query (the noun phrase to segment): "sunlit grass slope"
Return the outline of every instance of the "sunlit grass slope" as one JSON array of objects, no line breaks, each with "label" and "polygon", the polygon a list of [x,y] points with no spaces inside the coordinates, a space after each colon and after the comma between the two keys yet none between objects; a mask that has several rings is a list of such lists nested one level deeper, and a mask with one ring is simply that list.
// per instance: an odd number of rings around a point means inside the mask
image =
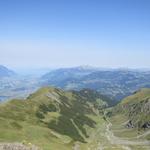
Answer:
[{"label": "sunlit grass slope", "polygon": [[148,128],[148,127],[150,124],[150,89],[146,88],[144,89],[142,89],[136,92],[130,96],[129,96],[124,99],[115,107],[114,107],[113,111],[114,115],[120,114],[120,113],[126,116],[126,117],[129,121],[130,122],[130,126],[135,127],[140,129],[141,128]]},{"label": "sunlit grass slope", "polygon": [[[86,140],[89,136],[89,130],[93,130],[97,123],[93,118],[87,115],[95,116],[99,113],[98,109],[107,107],[107,102],[102,100],[101,96],[94,93],[92,97],[92,92],[88,90],[83,90],[79,92],[75,92],[71,91],[65,92],[59,89],[48,87],[47,88],[43,88],[32,94],[25,100],[17,100],[15,99],[7,102],[0,105],[0,142],[20,142],[24,141],[32,143],[36,145],[45,150],[59,150],[61,147],[61,150],[67,150],[72,149],[74,142],[78,141],[82,143],[86,143]],[[88,96],[89,91],[92,98]]]}]

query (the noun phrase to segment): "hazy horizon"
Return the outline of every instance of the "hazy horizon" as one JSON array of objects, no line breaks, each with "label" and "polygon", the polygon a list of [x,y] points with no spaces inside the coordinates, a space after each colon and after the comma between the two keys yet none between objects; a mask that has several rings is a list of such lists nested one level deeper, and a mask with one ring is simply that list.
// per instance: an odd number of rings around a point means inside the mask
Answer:
[{"label": "hazy horizon", "polygon": [[150,37],[150,1],[146,0],[143,1],[139,0],[114,0],[113,2],[110,0],[96,0],[92,1],[82,0],[73,1],[65,0],[58,0],[54,1],[42,0],[23,1],[13,0],[0,1],[0,18],[1,22],[0,27],[1,31],[0,36],[0,64],[12,68],[28,69],[73,67],[77,66],[86,65],[103,68],[150,68],[150,63],[149,59],[150,53],[150,43],[149,45]]},{"label": "hazy horizon", "polygon": [[34,72],[38,72],[38,71],[42,72],[55,70],[60,69],[64,69],[79,68],[79,67],[87,69],[94,68],[92,69],[105,70],[140,70],[138,71],[142,70],[140,71],[144,70],[148,70],[149,72],[150,68],[150,67],[103,67],[99,66],[85,65],[80,65],[76,66],[78,65],[72,66],[57,66],[41,67],[37,67],[39,66],[33,67],[16,67],[12,66],[12,67],[7,65],[1,64],[0,65],[12,70],[18,72],[27,73],[29,71]]}]

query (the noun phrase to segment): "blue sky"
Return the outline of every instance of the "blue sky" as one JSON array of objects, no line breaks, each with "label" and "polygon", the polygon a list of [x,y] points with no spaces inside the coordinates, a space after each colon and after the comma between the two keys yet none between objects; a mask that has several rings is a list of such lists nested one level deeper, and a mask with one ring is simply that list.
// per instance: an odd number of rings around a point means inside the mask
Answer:
[{"label": "blue sky", "polygon": [[149,58],[150,54],[150,0],[31,0],[0,0],[0,64],[2,64],[10,67],[27,68],[66,67],[82,65],[89,65],[103,67],[119,67],[142,68],[150,68],[150,62]]}]

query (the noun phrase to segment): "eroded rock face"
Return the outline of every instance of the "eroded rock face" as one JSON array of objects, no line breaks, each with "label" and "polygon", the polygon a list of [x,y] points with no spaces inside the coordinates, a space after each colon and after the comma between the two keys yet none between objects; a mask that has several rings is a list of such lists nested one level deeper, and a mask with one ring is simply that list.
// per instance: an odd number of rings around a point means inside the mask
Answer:
[{"label": "eroded rock face", "polygon": [[134,128],[134,126],[131,120],[129,120],[129,121],[126,125],[127,128]]},{"label": "eroded rock face", "polygon": [[0,146],[0,150],[41,150],[39,148],[33,145],[26,146],[26,145],[18,143],[1,143]]},{"label": "eroded rock face", "polygon": [[147,129],[145,128],[150,128],[150,122],[147,122],[143,124],[142,128]]}]

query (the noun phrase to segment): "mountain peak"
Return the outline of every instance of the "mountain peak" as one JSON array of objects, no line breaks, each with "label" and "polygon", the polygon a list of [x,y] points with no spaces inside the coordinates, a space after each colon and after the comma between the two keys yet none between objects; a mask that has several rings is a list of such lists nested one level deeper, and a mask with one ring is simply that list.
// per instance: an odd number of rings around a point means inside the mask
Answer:
[{"label": "mountain peak", "polygon": [[15,72],[2,65],[0,65],[0,77],[8,77],[12,76],[16,74]]}]

